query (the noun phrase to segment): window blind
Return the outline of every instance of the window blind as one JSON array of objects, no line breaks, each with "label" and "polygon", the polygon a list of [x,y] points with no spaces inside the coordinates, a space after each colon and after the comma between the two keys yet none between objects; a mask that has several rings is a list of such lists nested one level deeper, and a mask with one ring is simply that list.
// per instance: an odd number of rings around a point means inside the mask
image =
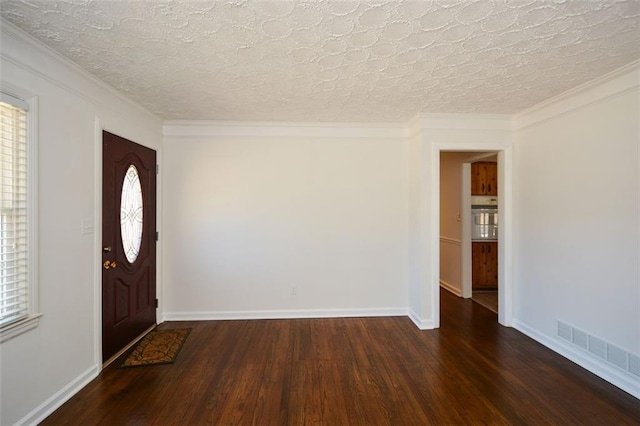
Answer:
[{"label": "window blind", "polygon": [[4,93],[0,101],[0,327],[19,320],[29,315],[28,253],[27,226],[28,220],[27,213],[27,109],[18,102],[12,102]]}]

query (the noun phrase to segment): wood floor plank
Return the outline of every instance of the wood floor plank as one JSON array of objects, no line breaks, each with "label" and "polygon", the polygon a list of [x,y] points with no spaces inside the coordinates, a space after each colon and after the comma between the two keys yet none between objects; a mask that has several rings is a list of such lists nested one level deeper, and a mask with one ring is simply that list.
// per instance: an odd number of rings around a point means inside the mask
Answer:
[{"label": "wood floor plank", "polygon": [[513,329],[498,326],[495,314],[479,305],[443,292],[441,296],[441,329],[421,332],[407,317],[171,322],[160,325],[161,329],[190,327],[192,331],[174,365],[119,369],[117,361],[44,421],[43,425],[338,425],[545,424],[640,424],[640,401],[576,365]]}]

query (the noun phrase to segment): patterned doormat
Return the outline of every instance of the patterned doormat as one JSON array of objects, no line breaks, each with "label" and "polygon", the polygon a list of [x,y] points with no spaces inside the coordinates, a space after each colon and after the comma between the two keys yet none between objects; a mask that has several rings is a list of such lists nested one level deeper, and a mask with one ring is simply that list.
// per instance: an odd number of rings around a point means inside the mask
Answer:
[{"label": "patterned doormat", "polygon": [[147,334],[134,348],[127,357],[120,367],[150,366],[153,365],[170,364],[174,362],[184,343],[191,330],[192,329],[173,329],[171,330],[154,330]]}]

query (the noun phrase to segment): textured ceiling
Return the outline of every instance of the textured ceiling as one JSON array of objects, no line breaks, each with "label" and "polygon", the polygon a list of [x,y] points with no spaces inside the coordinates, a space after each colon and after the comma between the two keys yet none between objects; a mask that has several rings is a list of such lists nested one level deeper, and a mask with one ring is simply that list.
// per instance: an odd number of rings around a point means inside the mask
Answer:
[{"label": "textured ceiling", "polygon": [[640,0],[620,1],[609,0],[351,1],[226,1],[0,0],[0,15],[64,55],[164,119],[250,120],[273,121],[404,122],[419,113],[515,113],[640,58]]}]

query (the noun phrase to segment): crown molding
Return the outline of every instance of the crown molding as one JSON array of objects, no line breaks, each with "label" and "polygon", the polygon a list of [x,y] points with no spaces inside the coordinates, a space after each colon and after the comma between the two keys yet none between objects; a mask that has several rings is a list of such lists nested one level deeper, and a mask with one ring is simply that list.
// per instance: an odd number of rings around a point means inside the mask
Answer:
[{"label": "crown molding", "polygon": [[[101,80],[74,62],[59,53],[53,49],[4,19],[0,18],[0,29],[2,45],[0,52],[0,57],[24,70],[45,80],[94,104],[99,104],[103,102],[94,96],[76,88],[74,83],[68,83],[74,79],[68,76],[70,70],[78,74],[89,82],[108,92],[115,97],[156,121],[163,121],[160,117],[153,113],[112,86]],[[6,38],[14,38],[18,43],[22,43],[35,50],[47,58],[59,64],[67,69],[58,74],[65,75],[64,78],[52,75],[50,65],[45,69],[40,69],[28,64],[5,51]]]},{"label": "crown molding", "polygon": [[636,60],[607,74],[569,90],[513,115],[514,130],[520,130],[566,114],[578,109],[636,90],[640,87],[640,60]]},{"label": "crown molding", "polygon": [[220,137],[286,137],[341,138],[394,139],[406,139],[408,135],[408,129],[404,124],[388,123],[375,124],[365,123],[316,123],[294,122],[249,122],[190,120],[174,120],[164,122],[163,131],[164,136],[197,137],[209,136]]},{"label": "crown molding", "polygon": [[512,116],[505,114],[442,114],[418,113],[411,123],[413,128],[419,128],[425,130],[475,130],[498,131],[512,131]]}]

